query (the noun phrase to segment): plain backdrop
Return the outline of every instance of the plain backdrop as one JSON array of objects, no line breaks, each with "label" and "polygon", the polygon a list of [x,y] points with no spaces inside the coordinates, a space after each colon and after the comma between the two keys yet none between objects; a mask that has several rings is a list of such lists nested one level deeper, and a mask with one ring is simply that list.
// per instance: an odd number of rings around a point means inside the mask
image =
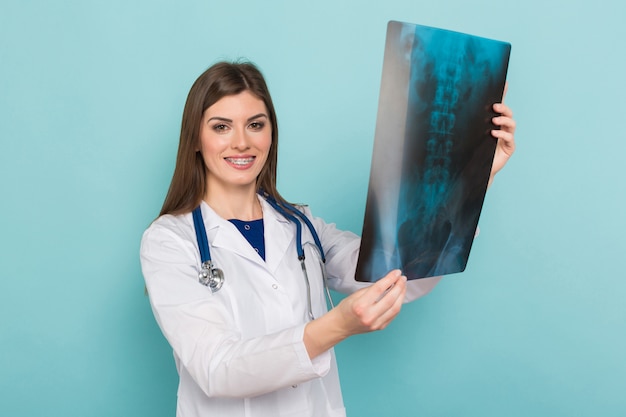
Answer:
[{"label": "plain backdrop", "polygon": [[257,63],[266,75],[277,109],[280,127],[279,187],[288,200],[308,203],[315,214],[357,233],[361,231],[373,141],[387,20],[401,20],[512,42],[508,100],[518,122],[517,153],[489,191],[480,222],[481,229],[466,272],[446,277],[431,294],[405,307],[397,320],[383,332],[355,337],[336,347],[345,401],[350,417],[387,416],[626,416],[626,276],[624,263],[626,220],[624,105],[626,62],[624,51],[626,6],[621,1],[460,1],[389,0],[369,3],[355,0],[281,1],[242,1],[1,0],[0,13],[0,416],[174,416],[177,378],[170,349],[156,325],[144,294],[138,256],[140,235],[158,213],[171,179],[184,100],[195,77],[217,60],[245,57]]}]

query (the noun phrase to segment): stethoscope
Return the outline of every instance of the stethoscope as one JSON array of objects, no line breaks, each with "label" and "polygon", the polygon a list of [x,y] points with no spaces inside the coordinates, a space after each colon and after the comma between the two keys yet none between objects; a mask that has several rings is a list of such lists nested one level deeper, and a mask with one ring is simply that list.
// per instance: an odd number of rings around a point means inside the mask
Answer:
[{"label": "stethoscope", "polygon": [[[314,245],[309,242],[305,243],[311,245],[317,250],[319,257],[319,262],[324,283],[325,291],[331,307],[334,307],[328,284],[325,264],[326,260],[320,239],[314,227],[308,218],[299,210],[294,206],[285,202],[277,202],[272,196],[261,190],[259,194],[264,197],[269,204],[280,214],[296,226],[296,250],[301,266],[306,285],[308,314],[311,320],[315,319],[312,310],[311,288],[305,261],[305,254],[302,242],[302,223],[304,223],[310,232],[314,241]],[[200,206],[198,206],[192,212],[195,231],[201,258],[201,268],[198,275],[199,281],[202,285],[206,286],[214,293],[221,289],[225,280],[223,271],[215,266],[211,258],[208,240]]]}]

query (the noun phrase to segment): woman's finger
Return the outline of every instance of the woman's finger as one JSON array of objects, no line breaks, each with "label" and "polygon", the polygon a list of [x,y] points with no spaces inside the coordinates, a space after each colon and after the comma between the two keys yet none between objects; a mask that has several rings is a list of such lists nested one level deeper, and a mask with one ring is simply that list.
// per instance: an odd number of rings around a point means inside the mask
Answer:
[{"label": "woman's finger", "polygon": [[372,330],[379,330],[383,329],[398,315],[401,310],[406,291],[406,285],[398,284],[390,291],[385,296],[386,300],[389,304],[383,309],[371,325]]},{"label": "woman's finger", "polygon": [[494,103],[493,108],[494,112],[498,113],[502,116],[505,116],[511,118],[513,117],[513,113],[510,107],[503,103]]},{"label": "woman's finger", "polygon": [[379,280],[369,287],[367,288],[366,292],[363,296],[362,300],[372,304],[379,302],[385,295],[385,293],[390,291],[395,284],[402,276],[400,270],[393,270],[384,277]]}]

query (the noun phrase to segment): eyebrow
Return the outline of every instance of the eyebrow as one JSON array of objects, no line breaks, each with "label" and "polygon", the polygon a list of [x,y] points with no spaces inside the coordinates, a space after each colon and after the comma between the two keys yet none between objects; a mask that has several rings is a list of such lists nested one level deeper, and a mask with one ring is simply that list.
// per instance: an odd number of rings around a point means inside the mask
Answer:
[{"label": "eyebrow", "polygon": [[[233,121],[234,120],[218,116],[214,116],[207,120],[207,123],[213,120],[221,121],[226,122],[232,123]],[[259,113],[247,119],[247,122],[260,118],[264,118],[269,119],[267,115],[264,113]]]}]

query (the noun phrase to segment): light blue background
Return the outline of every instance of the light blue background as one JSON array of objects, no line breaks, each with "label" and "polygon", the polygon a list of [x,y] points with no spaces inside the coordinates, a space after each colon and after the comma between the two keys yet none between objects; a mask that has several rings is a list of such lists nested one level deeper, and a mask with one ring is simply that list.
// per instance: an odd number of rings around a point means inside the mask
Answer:
[{"label": "light blue background", "polygon": [[405,307],[399,318],[384,332],[354,337],[337,348],[348,416],[622,416],[626,414],[626,313],[625,248],[624,122],[626,7],[620,1],[441,1],[389,0],[370,5],[356,0],[288,1],[84,1],[3,0],[0,9],[0,415],[13,416],[173,416],[177,378],[169,347],[158,330],[144,294],[137,252],[141,233],[158,212],[171,177],[183,104],[191,83],[210,64],[221,58],[249,57],[265,71],[277,108],[281,132],[279,186],[289,200],[309,203],[317,215],[360,233],[365,201],[381,71],[386,22],[391,19],[436,26],[512,42],[508,100],[519,124],[517,153],[488,194],[481,221],[481,235],[474,246],[467,272],[444,279],[431,295]]}]

